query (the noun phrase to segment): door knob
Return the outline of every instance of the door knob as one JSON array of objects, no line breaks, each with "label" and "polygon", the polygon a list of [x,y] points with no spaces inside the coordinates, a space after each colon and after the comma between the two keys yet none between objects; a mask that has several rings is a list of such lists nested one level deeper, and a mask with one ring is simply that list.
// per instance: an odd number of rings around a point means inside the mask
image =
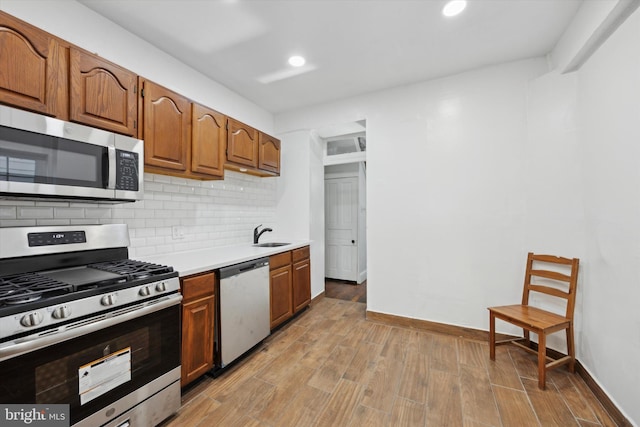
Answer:
[{"label": "door knob", "polygon": [[354,244],[355,244],[355,240],[351,240],[351,243]]}]

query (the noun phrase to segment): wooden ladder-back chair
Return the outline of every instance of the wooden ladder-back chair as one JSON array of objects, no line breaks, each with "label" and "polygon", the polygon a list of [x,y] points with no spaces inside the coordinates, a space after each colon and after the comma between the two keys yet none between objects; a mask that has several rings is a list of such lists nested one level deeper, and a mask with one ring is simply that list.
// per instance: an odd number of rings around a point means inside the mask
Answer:
[{"label": "wooden ladder-back chair", "polygon": [[[549,255],[538,255],[528,253],[522,300],[522,304],[494,307],[488,308],[490,315],[489,345],[490,349],[490,359],[495,361],[495,345],[511,343],[538,356],[538,385],[539,389],[545,389],[546,371],[567,363],[569,371],[573,373],[575,368],[575,353],[573,327],[573,318],[579,263],[579,259],[575,258],[571,259]],[[531,291],[542,293],[566,300],[566,312],[562,315],[538,308],[529,305],[529,295]],[[567,355],[558,359],[554,359],[546,355],[546,335],[563,330],[566,330],[567,348]],[[496,342],[495,333],[495,322],[496,318],[523,328],[524,337],[505,340]],[[531,347],[530,338],[531,331],[538,335],[538,346],[537,351]],[[545,279],[545,282],[552,282],[554,286],[533,283],[532,277]],[[558,271],[558,266],[570,266],[570,275],[565,274]],[[555,265],[557,270],[546,270],[541,268],[550,268],[550,265]]]}]

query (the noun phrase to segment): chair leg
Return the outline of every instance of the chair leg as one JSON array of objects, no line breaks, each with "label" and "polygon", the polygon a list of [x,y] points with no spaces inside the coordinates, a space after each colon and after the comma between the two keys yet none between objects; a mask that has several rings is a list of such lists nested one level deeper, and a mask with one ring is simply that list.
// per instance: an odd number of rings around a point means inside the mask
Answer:
[{"label": "chair leg", "polygon": [[489,342],[490,356],[490,360],[495,360],[495,314],[491,312],[490,313],[490,319]]},{"label": "chair leg", "polygon": [[574,340],[573,325],[572,322],[566,330],[567,340],[567,346],[568,354],[571,358],[569,363],[568,368],[571,373],[575,373],[575,347]]},{"label": "chair leg", "polygon": [[525,329],[523,329],[523,334],[525,341],[525,345],[530,348],[531,348],[530,338],[530,334],[529,330]]},{"label": "chair leg", "polygon": [[541,332],[538,336],[538,374],[539,378],[538,385],[539,389],[544,390],[546,382],[546,334]]}]

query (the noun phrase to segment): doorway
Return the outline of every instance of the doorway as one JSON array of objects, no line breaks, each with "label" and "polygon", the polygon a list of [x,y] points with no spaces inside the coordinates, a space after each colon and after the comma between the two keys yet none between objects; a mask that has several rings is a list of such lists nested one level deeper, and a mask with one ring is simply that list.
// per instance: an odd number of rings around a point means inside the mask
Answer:
[{"label": "doorway", "polygon": [[362,302],[366,302],[367,259],[366,246],[366,145],[365,121],[351,123],[350,131],[360,126],[361,131],[347,134],[319,135],[323,138],[325,152],[324,156],[325,174],[324,178],[325,232],[325,296]]}]

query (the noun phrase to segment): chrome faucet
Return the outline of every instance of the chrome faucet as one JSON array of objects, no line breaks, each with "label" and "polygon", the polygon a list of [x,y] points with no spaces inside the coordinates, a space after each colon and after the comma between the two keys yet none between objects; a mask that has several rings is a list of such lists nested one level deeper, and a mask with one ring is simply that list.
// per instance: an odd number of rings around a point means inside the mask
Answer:
[{"label": "chrome faucet", "polygon": [[266,232],[271,232],[274,231],[270,228],[265,228],[258,232],[259,227],[260,227],[263,225],[261,224],[254,229],[254,244],[258,244],[259,239],[262,234]]}]

